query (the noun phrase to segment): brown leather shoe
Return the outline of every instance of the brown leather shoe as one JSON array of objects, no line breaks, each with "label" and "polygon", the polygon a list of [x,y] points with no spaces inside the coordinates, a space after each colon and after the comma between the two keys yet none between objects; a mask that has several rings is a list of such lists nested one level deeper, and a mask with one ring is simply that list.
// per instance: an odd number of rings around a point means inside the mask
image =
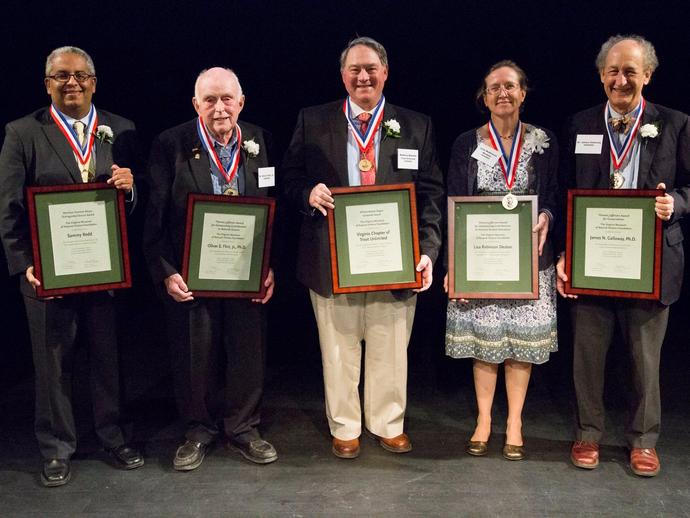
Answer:
[{"label": "brown leather shoe", "polygon": [[630,454],[630,467],[634,474],[644,477],[652,477],[657,475],[660,470],[660,462],[657,454],[655,448],[632,448]]},{"label": "brown leather shoe", "polygon": [[378,436],[370,432],[374,439],[378,441],[381,446],[386,450],[393,453],[405,453],[412,450],[412,445],[408,436],[404,433],[392,438],[386,438]]},{"label": "brown leather shoe", "polygon": [[590,441],[575,441],[572,446],[571,451],[571,462],[577,467],[585,469],[593,469],[597,467],[599,462],[599,447],[598,443]]},{"label": "brown leather shoe", "polygon": [[346,459],[350,459],[358,457],[360,452],[359,439],[357,438],[350,440],[343,440],[333,437],[332,446],[332,451],[335,456]]},{"label": "brown leather shoe", "polygon": [[515,461],[523,460],[525,457],[525,450],[524,445],[513,445],[506,443],[503,448],[502,453],[503,457],[508,460]]},{"label": "brown leather shoe", "polygon": [[465,452],[470,455],[475,456],[485,456],[488,452],[488,441],[475,441],[469,440],[465,445]]}]

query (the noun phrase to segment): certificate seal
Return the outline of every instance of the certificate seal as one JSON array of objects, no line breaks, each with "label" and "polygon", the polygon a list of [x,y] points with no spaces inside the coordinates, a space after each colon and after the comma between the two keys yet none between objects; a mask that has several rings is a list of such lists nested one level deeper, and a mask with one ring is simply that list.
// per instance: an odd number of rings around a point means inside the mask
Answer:
[{"label": "certificate seal", "polygon": [[367,172],[371,170],[373,166],[372,162],[366,158],[362,158],[358,163],[358,167],[360,171],[365,172]]},{"label": "certificate seal", "polygon": [[501,203],[503,207],[507,210],[512,210],[517,207],[518,203],[517,197],[511,193],[507,193],[503,198]]}]

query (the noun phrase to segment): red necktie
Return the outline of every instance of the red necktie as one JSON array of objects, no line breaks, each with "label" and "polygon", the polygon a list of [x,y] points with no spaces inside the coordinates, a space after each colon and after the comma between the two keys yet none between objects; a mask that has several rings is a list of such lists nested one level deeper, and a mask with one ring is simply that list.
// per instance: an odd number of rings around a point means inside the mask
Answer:
[{"label": "red necktie", "polygon": [[[374,140],[373,138],[370,145],[366,150],[363,157],[359,158],[364,158],[371,164],[371,168],[367,171],[360,170],[360,179],[361,185],[375,185],[376,164]],[[366,134],[371,117],[371,113],[363,112],[356,118],[360,123],[360,130],[361,134]]]}]

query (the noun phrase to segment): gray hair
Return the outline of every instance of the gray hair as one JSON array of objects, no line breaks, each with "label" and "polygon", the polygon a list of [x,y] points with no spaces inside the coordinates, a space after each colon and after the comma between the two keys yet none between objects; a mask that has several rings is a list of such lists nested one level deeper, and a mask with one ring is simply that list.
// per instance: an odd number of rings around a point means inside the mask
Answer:
[{"label": "gray hair", "polygon": [[95,75],[95,68],[93,60],[88,53],[80,48],[73,46],[64,46],[55,49],[47,56],[45,67],[45,75],[48,76],[51,74],[53,62],[60,56],[66,54],[74,54],[83,58],[86,62],[87,68],[86,72],[91,75]]},{"label": "gray hair", "polygon": [[239,88],[239,93],[241,97],[243,95],[243,91],[238,77],[236,73],[232,69],[223,67],[210,67],[212,68],[203,69],[199,74],[195,82],[194,89],[194,94],[195,98],[199,97],[198,91],[200,82],[203,76],[208,72],[214,68],[219,68],[229,73],[233,76],[236,81]]},{"label": "gray hair", "polygon": [[340,69],[343,70],[348,53],[352,48],[358,45],[363,45],[373,50],[378,56],[383,66],[388,67],[387,53],[383,45],[372,38],[368,37],[357,37],[349,42],[345,49],[341,52],[340,59]]},{"label": "gray hair", "polygon": [[654,45],[643,37],[635,34],[623,35],[619,35],[612,36],[602,45],[595,62],[597,69],[601,72],[604,68],[607,56],[612,47],[621,42],[627,40],[631,40],[635,42],[641,47],[643,53],[644,69],[654,73],[659,64]]}]

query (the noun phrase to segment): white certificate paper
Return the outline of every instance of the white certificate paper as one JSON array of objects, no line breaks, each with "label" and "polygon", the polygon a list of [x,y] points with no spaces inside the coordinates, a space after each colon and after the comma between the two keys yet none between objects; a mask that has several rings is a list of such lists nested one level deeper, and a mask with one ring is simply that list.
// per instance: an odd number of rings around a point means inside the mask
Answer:
[{"label": "white certificate paper", "polygon": [[251,264],[256,217],[251,215],[212,213],[204,213],[200,258],[199,279],[228,280],[249,280]]},{"label": "white certificate paper", "polygon": [[363,274],[400,271],[403,269],[398,210],[398,203],[383,203],[379,204],[359,205],[346,207],[346,222],[348,238],[348,249],[351,274]]},{"label": "white certificate paper", "polygon": [[642,225],[643,213],[642,209],[608,208],[586,208],[585,258],[584,271],[585,276],[611,278],[632,279],[641,280],[641,267]]},{"label": "white certificate paper", "polygon": [[55,274],[57,276],[107,271],[111,270],[110,249],[104,200],[103,201],[71,203],[48,205]]},{"label": "white certificate paper", "polygon": [[520,268],[519,259],[519,214],[473,214],[467,216],[467,233],[466,237],[467,255],[467,281],[518,281]]}]

